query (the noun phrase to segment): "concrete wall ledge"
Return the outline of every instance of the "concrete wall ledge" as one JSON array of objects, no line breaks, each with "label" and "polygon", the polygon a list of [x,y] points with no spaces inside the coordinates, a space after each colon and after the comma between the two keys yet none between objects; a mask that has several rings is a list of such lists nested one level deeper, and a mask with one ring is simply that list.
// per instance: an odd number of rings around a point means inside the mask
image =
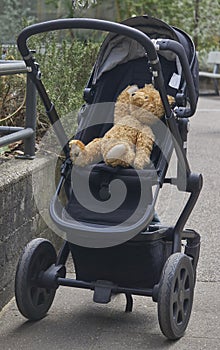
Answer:
[{"label": "concrete wall ledge", "polygon": [[[206,94],[206,92],[211,93],[215,92],[214,81],[215,80],[205,77],[199,77],[199,89],[201,94],[205,92]],[[220,89],[220,79],[217,80],[219,91]]]},{"label": "concrete wall ledge", "polygon": [[[33,191],[33,181],[40,183],[39,190],[39,196],[51,193],[49,187],[54,181],[50,181],[50,172],[54,165],[54,157],[40,156],[33,160],[24,160],[14,159],[4,162],[0,166],[0,310],[4,307],[13,296],[14,292],[14,278],[18,259],[25,245],[32,239],[36,237],[44,237],[50,239],[56,248],[60,246],[61,240],[46,224],[41,215],[43,210],[48,211],[48,208],[39,208],[36,203],[35,197]],[[35,174],[33,180],[33,173]]]}]

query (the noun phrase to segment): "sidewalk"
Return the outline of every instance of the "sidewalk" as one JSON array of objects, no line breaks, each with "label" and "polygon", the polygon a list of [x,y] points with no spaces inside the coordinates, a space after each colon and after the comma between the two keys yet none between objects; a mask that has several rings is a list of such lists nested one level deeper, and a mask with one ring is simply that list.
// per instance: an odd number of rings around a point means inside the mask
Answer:
[{"label": "sidewalk", "polygon": [[192,350],[207,349],[218,350],[220,341],[219,307],[220,303],[219,283],[197,282],[194,305],[193,310],[186,334],[177,342],[171,342],[161,335],[157,319],[157,306],[150,298],[134,297],[134,311],[130,314],[124,313],[125,299],[123,295],[119,296],[106,306],[92,303],[92,293],[88,291],[64,288],[59,288],[54,302],[46,318],[36,323],[26,322],[24,318],[19,314],[13,300],[7,307],[0,317],[0,342],[2,350],[31,350],[74,350],[109,350],[164,349]]},{"label": "sidewalk", "polygon": [[[69,350],[131,350],[158,349],[199,350],[207,349],[218,350],[220,342],[220,272],[219,265],[220,239],[219,235],[220,223],[219,199],[220,195],[220,178],[219,174],[220,164],[220,97],[201,97],[196,114],[192,119],[189,137],[189,161],[193,171],[204,173],[204,186],[199,200],[187,225],[200,233],[202,238],[201,254],[199,261],[196,287],[192,313],[186,334],[177,342],[170,342],[162,334],[159,327],[157,316],[157,305],[150,298],[140,297],[134,297],[134,307],[132,313],[124,313],[125,297],[121,295],[117,297],[110,303],[106,305],[95,304],[92,300],[93,295],[91,291],[73,289],[66,287],[59,287],[54,302],[46,318],[36,323],[27,322],[19,313],[13,300],[6,306],[0,314],[0,350],[30,350],[58,350],[62,349]],[[177,213],[175,201],[170,201],[169,211],[164,212],[164,220],[170,223]]]}]

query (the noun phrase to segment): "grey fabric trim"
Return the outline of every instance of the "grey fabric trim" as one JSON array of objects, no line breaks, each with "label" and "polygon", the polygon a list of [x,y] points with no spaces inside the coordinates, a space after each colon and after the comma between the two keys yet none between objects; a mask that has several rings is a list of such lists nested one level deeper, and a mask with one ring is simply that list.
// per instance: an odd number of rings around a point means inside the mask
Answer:
[{"label": "grey fabric trim", "polygon": [[99,79],[103,73],[110,70],[115,67],[119,64],[125,63],[132,60],[143,57],[145,56],[145,52],[143,47],[137,42],[128,38],[120,36],[117,36],[110,41],[103,56],[99,65],[99,67],[96,78]]},{"label": "grey fabric trim", "polygon": [[[135,41],[123,36],[120,36],[114,33],[109,33],[103,43],[101,47],[95,67],[94,66],[93,85],[101,77],[103,73],[108,71],[120,64],[145,56],[144,48],[140,44]],[[136,28],[145,33],[152,39],[160,39],[167,38],[175,40],[181,42],[179,36],[183,37],[187,45],[187,42],[182,33],[177,32],[177,30],[160,20],[152,17],[146,16],[140,16],[138,17],[134,17],[126,20],[122,23],[129,26]],[[176,59],[176,55],[169,51],[162,51],[158,54],[164,57],[168,60],[175,61]]]}]

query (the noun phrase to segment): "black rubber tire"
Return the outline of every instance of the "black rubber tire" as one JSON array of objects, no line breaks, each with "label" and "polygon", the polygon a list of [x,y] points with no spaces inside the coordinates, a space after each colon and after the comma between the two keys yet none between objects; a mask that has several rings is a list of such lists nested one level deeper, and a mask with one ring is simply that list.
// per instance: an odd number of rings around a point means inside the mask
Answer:
[{"label": "black rubber tire", "polygon": [[48,269],[51,265],[55,263],[57,258],[56,252],[50,241],[42,238],[36,238],[28,243],[23,252],[18,263],[15,279],[15,298],[19,310],[23,316],[30,320],[38,320],[44,318],[53,301],[56,291],[55,289],[48,289],[40,287],[37,280],[40,273]]},{"label": "black rubber tire", "polygon": [[160,284],[158,296],[158,317],[161,330],[166,337],[171,340],[177,340],[183,336],[187,327],[190,317],[192,308],[194,291],[194,273],[191,260],[188,256],[182,253],[175,253],[170,256],[166,262],[163,269]]}]

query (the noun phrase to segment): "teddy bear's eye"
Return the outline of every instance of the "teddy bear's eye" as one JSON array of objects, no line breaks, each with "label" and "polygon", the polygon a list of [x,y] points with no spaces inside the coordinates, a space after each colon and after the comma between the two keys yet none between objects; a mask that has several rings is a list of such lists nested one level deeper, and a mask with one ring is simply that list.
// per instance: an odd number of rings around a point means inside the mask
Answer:
[{"label": "teddy bear's eye", "polygon": [[132,93],[132,96],[135,96],[135,93]]},{"label": "teddy bear's eye", "polygon": [[145,99],[148,99],[148,96],[145,96]]}]

